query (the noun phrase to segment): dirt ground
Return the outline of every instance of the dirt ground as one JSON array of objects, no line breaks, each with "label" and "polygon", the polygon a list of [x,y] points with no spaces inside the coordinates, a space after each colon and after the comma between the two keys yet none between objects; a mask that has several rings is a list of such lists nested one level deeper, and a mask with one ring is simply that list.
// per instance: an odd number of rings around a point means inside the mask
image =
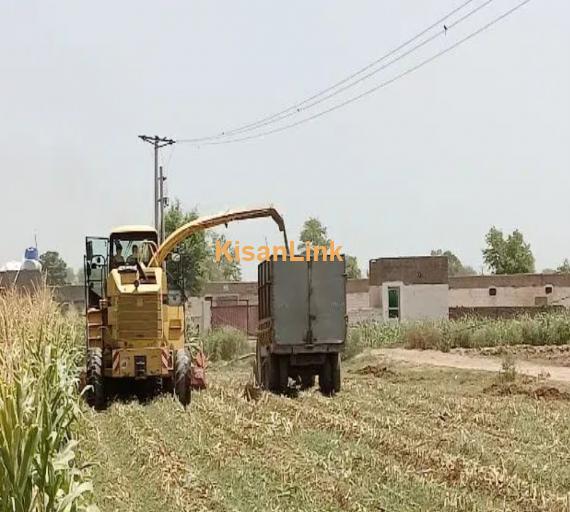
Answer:
[{"label": "dirt ground", "polygon": [[[396,348],[372,350],[372,354],[394,361],[403,362],[414,365],[420,365],[495,372],[500,372],[502,368],[502,358],[494,356],[481,356],[481,351],[464,349],[446,353],[433,350],[412,350]],[[570,367],[561,366],[561,360],[554,357],[555,351],[533,352],[540,355],[541,360],[543,353],[550,353],[553,359],[543,362],[539,361],[528,360],[528,355],[522,347],[518,352],[515,350],[502,352],[508,354],[515,357],[516,372],[533,377],[547,378],[557,381],[570,383]],[[495,354],[499,355],[501,352],[495,349]],[[519,359],[519,354],[527,359]],[[551,362],[556,361],[556,365]],[[553,347],[545,347],[548,349]],[[566,356],[566,352],[562,353]]]},{"label": "dirt ground", "polygon": [[417,354],[399,350],[383,354],[368,354],[344,366],[342,393],[326,399],[315,388],[291,398],[261,392],[255,400],[248,400],[244,391],[251,375],[247,363],[210,370],[211,389],[194,395],[191,406],[185,410],[170,397],[159,398],[146,405],[133,401],[115,403],[101,414],[86,409],[80,433],[80,460],[90,465],[98,505],[102,511],[259,511],[264,510],[349,511],[509,511],[567,511],[570,503],[570,406],[564,384],[552,383],[530,384],[518,377],[516,382],[503,386],[495,373],[423,365],[435,361],[465,365],[468,359],[471,368],[494,362],[488,358],[472,358],[446,353],[441,360],[428,352]]}]

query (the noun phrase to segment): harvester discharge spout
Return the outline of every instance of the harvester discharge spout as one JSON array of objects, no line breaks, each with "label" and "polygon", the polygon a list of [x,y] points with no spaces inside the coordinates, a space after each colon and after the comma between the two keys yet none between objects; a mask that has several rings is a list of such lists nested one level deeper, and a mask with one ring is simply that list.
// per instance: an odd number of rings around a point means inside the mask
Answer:
[{"label": "harvester discharge spout", "polygon": [[183,225],[166,238],[162,244],[160,245],[150,261],[149,266],[161,266],[167,257],[169,253],[173,251],[177,245],[194,233],[214,227],[222,224],[226,225],[230,222],[249,219],[271,217],[278,226],[279,230],[283,233],[285,246],[289,252],[287,236],[284,221],[282,217],[276,209],[271,207],[234,210],[210,216],[202,217]]}]

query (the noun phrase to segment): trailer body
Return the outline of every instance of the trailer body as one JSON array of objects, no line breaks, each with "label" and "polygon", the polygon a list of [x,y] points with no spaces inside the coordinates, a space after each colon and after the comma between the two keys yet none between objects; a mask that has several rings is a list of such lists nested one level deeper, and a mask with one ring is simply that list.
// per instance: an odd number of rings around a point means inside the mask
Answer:
[{"label": "trailer body", "polygon": [[282,392],[288,387],[289,379],[294,379],[303,389],[312,386],[318,374],[320,388],[328,395],[340,390],[340,354],[344,348],[347,330],[346,303],[346,276],[345,261],[323,260],[295,261],[283,259],[271,259],[260,264],[258,270],[259,319],[257,347],[257,373],[259,384],[273,391]]}]

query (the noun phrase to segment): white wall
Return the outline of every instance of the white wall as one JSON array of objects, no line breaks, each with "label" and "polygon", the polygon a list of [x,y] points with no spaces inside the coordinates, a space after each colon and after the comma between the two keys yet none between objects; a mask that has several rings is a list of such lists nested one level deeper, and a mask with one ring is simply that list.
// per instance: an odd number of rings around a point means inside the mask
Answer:
[{"label": "white wall", "polygon": [[384,319],[388,319],[388,287],[400,287],[400,320],[439,319],[449,317],[449,310],[448,295],[449,289],[447,284],[420,284],[406,285],[401,282],[384,282],[382,285],[382,307]]},{"label": "white wall", "polygon": [[535,297],[546,297],[548,305],[561,305],[566,307],[570,307],[570,287],[561,287],[553,286],[553,290],[551,294],[546,295],[544,286],[527,287],[496,287],[497,294],[494,296],[489,295],[489,288],[451,288],[449,291],[449,307],[531,307],[535,306]]}]

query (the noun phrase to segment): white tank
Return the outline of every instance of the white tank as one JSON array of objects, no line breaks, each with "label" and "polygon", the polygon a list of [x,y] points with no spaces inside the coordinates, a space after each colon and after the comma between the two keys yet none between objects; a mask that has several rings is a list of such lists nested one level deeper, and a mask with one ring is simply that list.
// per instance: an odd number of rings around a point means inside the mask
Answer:
[{"label": "white tank", "polygon": [[37,260],[24,260],[21,265],[21,270],[36,270],[41,271],[42,265],[41,267],[41,263]]}]

